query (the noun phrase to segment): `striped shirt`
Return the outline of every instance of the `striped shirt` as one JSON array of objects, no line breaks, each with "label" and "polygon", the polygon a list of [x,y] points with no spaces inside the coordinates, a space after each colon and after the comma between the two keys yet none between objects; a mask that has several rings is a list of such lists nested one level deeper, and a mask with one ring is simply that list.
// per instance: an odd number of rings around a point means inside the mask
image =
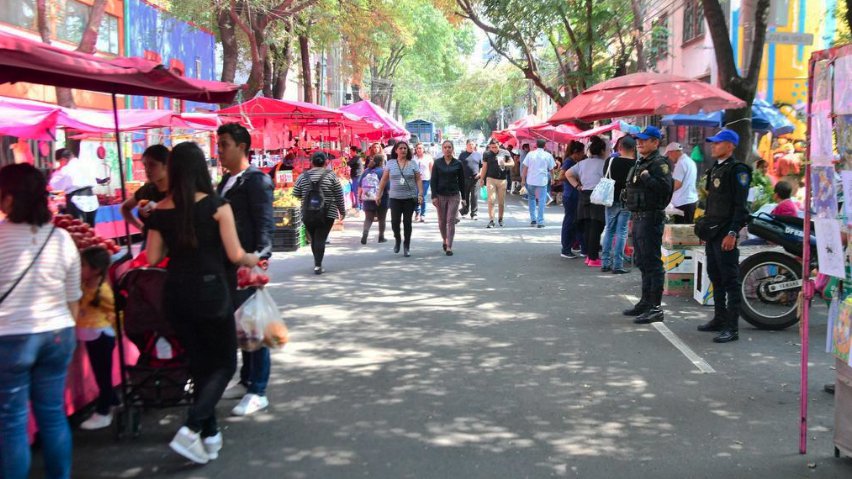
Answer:
[{"label": "striped shirt", "polygon": [[385,168],[389,173],[389,182],[390,186],[389,193],[389,197],[393,199],[416,199],[419,195],[415,174],[420,174],[420,169],[418,163],[413,160],[409,160],[401,170],[398,160],[389,160]]},{"label": "striped shirt", "polygon": [[300,175],[293,188],[293,195],[304,200],[308,195],[311,190],[312,183],[320,179],[324,172],[329,172],[325,177],[320,185],[327,205],[329,205],[327,214],[328,218],[336,220],[345,217],[345,205],[342,188],[340,182],[333,171],[322,168],[311,168]]},{"label": "striped shirt", "polygon": [[[0,306],[0,336],[41,333],[75,326],[75,321],[66,303],[80,300],[82,295],[80,258],[79,253],[69,233],[57,227],[37,260],[13,291]],[[4,245],[0,251],[0,295],[5,294],[28,266],[47,238],[53,225],[45,224],[33,233],[31,225],[7,222],[0,223],[0,244]]]}]

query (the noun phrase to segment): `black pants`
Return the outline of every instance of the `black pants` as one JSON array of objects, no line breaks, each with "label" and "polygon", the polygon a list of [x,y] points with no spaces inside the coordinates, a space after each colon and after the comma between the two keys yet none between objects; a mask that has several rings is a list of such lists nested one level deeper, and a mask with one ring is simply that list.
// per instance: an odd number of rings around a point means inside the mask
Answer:
[{"label": "black pants", "polygon": [[378,225],[379,239],[383,239],[385,234],[388,208],[380,205],[376,206],[374,210],[367,209],[367,202],[365,202],[364,213],[365,213],[365,217],[363,225],[363,234],[364,236],[368,235],[374,220],[374,216],[378,221]]},{"label": "black pants", "polygon": [[115,338],[103,333],[97,339],[85,342],[86,351],[99,389],[99,395],[96,404],[96,413],[103,415],[107,415],[110,411],[111,407],[119,404],[119,400],[113,387],[112,377],[113,352],[115,345]]},{"label": "black pants", "polygon": [[633,227],[634,255],[636,266],[640,269],[642,278],[642,303],[653,306],[660,306],[662,299],[664,280],[664,271],[661,253],[662,240],[665,216],[664,211],[633,213]]},{"label": "black pants", "polygon": [[479,193],[478,180],[474,177],[465,177],[465,190],[462,195],[462,201],[465,201],[467,204],[461,208],[460,212],[463,217],[469,213],[472,218],[478,214],[478,205]]},{"label": "black pants", "polygon": [[66,213],[88,224],[93,228],[95,227],[96,212],[97,210],[90,212],[84,212],[81,210],[71,201],[74,196],[78,194],[82,195],[93,195],[92,188],[84,188],[66,197]]},{"label": "black pants", "polygon": [[587,251],[587,255],[590,260],[596,260],[600,259],[601,242],[601,238],[605,225],[604,223],[593,219],[586,219],[581,221],[581,227],[583,232],[583,236]]},{"label": "black pants", "polygon": [[330,218],[326,218],[321,221],[305,223],[306,232],[310,235],[311,241],[310,242],[316,268],[317,267],[321,267],[325,252],[326,242],[330,232],[334,223],[334,220]]},{"label": "black pants", "polygon": [[203,437],[215,435],[218,431],[215,408],[236,369],[236,358],[237,342],[232,300],[227,282],[224,274],[190,275],[176,275],[169,273],[164,290],[164,310],[187,353],[191,375],[195,384],[195,401],[188,411],[185,425],[194,432],[200,432]]},{"label": "black pants", "polygon": [[713,295],[715,313],[714,317],[724,321],[723,328],[738,331],[738,319],[742,300],[741,291],[741,283],[739,277],[739,251],[736,247],[730,251],[722,251],[722,244],[725,234],[707,242],[705,248],[707,263],[707,274],[713,285],[714,290]]},{"label": "black pants", "polygon": [[697,203],[691,203],[675,207],[684,212],[684,216],[674,215],[674,224],[694,224],[694,216],[696,208]]},{"label": "black pants", "polygon": [[389,203],[391,214],[391,225],[397,245],[401,242],[400,223],[402,223],[404,238],[403,245],[406,249],[410,248],[412,228],[412,216],[418,204],[416,199],[400,199],[390,198]]}]

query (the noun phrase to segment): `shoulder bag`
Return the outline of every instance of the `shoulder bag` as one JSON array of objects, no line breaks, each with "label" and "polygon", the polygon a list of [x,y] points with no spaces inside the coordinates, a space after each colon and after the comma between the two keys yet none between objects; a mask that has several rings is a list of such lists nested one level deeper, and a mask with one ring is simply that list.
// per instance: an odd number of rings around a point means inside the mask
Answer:
[{"label": "shoulder bag", "polygon": [[615,180],[611,179],[611,170],[614,159],[610,159],[609,164],[604,177],[600,179],[599,183],[595,187],[592,192],[590,198],[590,202],[594,204],[610,207],[613,205],[614,199]]},{"label": "shoulder bag", "polygon": [[5,300],[13,291],[16,287],[22,280],[40,256],[50,239],[57,226],[53,225],[46,239],[33,258],[31,262],[23,272],[18,278],[12,285],[8,291],[0,297],[0,304],[2,304]]}]

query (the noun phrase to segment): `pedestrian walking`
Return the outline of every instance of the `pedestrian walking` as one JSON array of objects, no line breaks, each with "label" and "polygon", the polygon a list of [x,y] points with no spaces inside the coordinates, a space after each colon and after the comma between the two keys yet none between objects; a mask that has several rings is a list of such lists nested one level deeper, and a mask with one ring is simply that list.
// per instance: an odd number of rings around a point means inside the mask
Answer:
[{"label": "pedestrian walking", "polygon": [[362,207],[359,193],[360,179],[364,171],[364,162],[360,154],[360,149],[355,146],[350,146],[350,156],[347,162],[347,164],[350,169],[350,182],[351,186],[350,197],[353,207],[357,212],[361,211]]},{"label": "pedestrian walking", "polygon": [[317,151],[312,154],[311,161],[312,168],[301,174],[293,188],[293,195],[302,200],[302,211],[303,223],[311,239],[311,247],[314,260],[314,273],[320,276],[324,271],[322,265],[325,253],[327,239],[335,221],[339,219],[345,218],[345,204],[341,185],[333,171],[327,168],[328,157],[325,152]]},{"label": "pedestrian walking", "polygon": [[614,197],[613,205],[605,209],[606,223],[601,255],[602,273],[611,271],[615,274],[623,274],[628,272],[624,268],[624,254],[630,217],[630,212],[624,205],[621,195],[626,185],[628,174],[635,164],[636,144],[632,136],[623,136],[617,140],[616,147],[617,156],[608,158],[604,165],[604,171],[608,172],[608,177],[615,180]]},{"label": "pedestrian walking", "polygon": [[466,143],[466,150],[459,155],[459,160],[463,165],[465,176],[465,187],[462,193],[462,207],[459,213],[463,216],[470,214],[471,219],[476,220],[478,211],[479,187],[479,183],[481,178],[482,156],[476,149],[476,142],[470,138]]},{"label": "pedestrian walking", "polygon": [[579,191],[568,180],[566,175],[568,170],[585,159],[585,146],[580,141],[572,141],[568,147],[567,155],[560,169],[559,178],[563,183],[563,204],[564,214],[561,235],[561,258],[572,259],[585,255],[585,249],[581,247],[579,255],[573,251],[574,244],[578,243],[582,246],[582,235],[576,221],[579,198]]},{"label": "pedestrian walking", "polygon": [[452,141],[444,141],[442,145],[443,157],[434,162],[432,174],[432,201],[436,208],[438,213],[439,228],[443,241],[443,249],[448,257],[453,255],[453,244],[461,194],[465,187],[465,175],[464,168],[461,162],[453,157],[454,147]]},{"label": "pedestrian walking", "polygon": [[[414,162],[415,160],[421,173],[422,193],[424,199],[429,192],[434,159],[433,155],[425,151],[425,146],[421,143],[417,143],[415,147],[414,156]],[[427,201],[422,201],[415,213],[415,221],[424,223],[427,204]]]},{"label": "pedestrian walking", "polygon": [[705,140],[711,144],[711,153],[716,162],[705,174],[705,184],[707,195],[705,215],[696,223],[695,229],[699,237],[706,242],[707,272],[714,291],[714,315],[710,322],[698,327],[699,331],[720,332],[712,341],[718,343],[725,343],[738,340],[738,321],[742,299],[739,272],[739,251],[737,247],[739,232],[746,224],[749,214],[746,204],[751,180],[751,168],[734,158],[733,153],[739,141],[739,135],[732,130],[725,129]]},{"label": "pedestrian walking", "polygon": [[28,431],[31,410],[39,430],[45,478],[71,478],[72,450],[72,437],[66,412],[66,376],[76,345],[74,326],[82,294],[80,255],[69,233],[51,225],[51,215],[48,205],[47,182],[43,174],[28,163],[7,165],[0,170],[0,209],[7,217],[0,225],[0,289],[3,293],[0,315],[0,436],[0,476],[9,479],[24,479],[29,476],[32,453]]},{"label": "pedestrian walking", "polygon": [[670,203],[673,187],[670,162],[658,152],[662,136],[660,129],[648,125],[637,137],[639,160],[628,176],[627,184],[623,193],[625,206],[632,212],[633,227],[634,257],[642,277],[642,295],[640,301],[633,307],[622,313],[627,316],[637,316],[633,323],[642,324],[663,321],[664,315],[661,306],[664,277],[664,272],[661,253],[663,229],[665,220],[664,208]]},{"label": "pedestrian walking", "polygon": [[683,148],[679,143],[673,142],[668,144],[665,150],[665,154],[674,166],[672,175],[674,182],[674,190],[671,203],[675,208],[683,212],[683,215],[674,215],[674,224],[692,224],[698,200],[697,181],[697,168],[694,161],[684,153]]},{"label": "pedestrian walking", "polygon": [[598,136],[591,136],[589,143],[589,157],[578,164],[569,169],[566,175],[570,183],[580,191],[578,203],[577,218],[578,225],[582,232],[587,250],[587,259],[586,264],[590,267],[602,268],[602,263],[600,259],[601,238],[606,220],[605,206],[591,203],[592,190],[597,186],[604,174],[604,158],[607,147],[606,142]]},{"label": "pedestrian walking", "polygon": [[233,301],[228,277],[232,274],[226,267],[226,259],[237,265],[253,267],[261,260],[257,255],[248,253],[241,247],[231,205],[214,192],[204,152],[196,143],[184,142],[173,147],[168,164],[169,196],[158,204],[149,221],[147,258],[150,266],[158,265],[168,253],[169,259],[164,290],[164,311],[186,351],[194,387],[194,403],[188,410],[187,418],[169,445],[174,451],[196,463],[203,464],[218,456],[223,443],[216,419],[215,408],[235,371],[237,343]]},{"label": "pedestrian walking", "polygon": [[487,195],[489,218],[489,222],[486,228],[491,228],[495,227],[494,206],[497,202],[498,216],[498,223],[500,227],[504,226],[503,222],[509,170],[514,164],[511,155],[508,151],[501,149],[496,141],[492,141],[489,145],[488,150],[483,156],[483,164],[480,173],[480,177],[482,178],[487,189]]},{"label": "pedestrian walking", "polygon": [[527,189],[531,226],[540,228],[544,228],[544,213],[546,192],[550,181],[550,172],[555,168],[555,161],[552,155],[545,150],[546,140],[538,139],[536,143],[537,148],[526,155],[522,167],[521,182]]},{"label": "pedestrian walking", "polygon": [[[273,199],[274,186],[269,176],[250,163],[251,137],[247,129],[236,123],[221,125],[217,131],[217,145],[220,163],[226,172],[217,188],[217,193],[230,203],[240,244],[245,251],[258,252],[265,250],[260,259],[268,259],[271,255],[271,245],[274,232]],[[271,361],[269,348],[263,347],[254,352],[241,351],[242,365],[240,369],[239,382],[226,389],[223,399],[241,399],[231,411],[233,415],[242,416],[249,415],[265,409],[269,405],[266,390],[271,372]],[[236,268],[231,265],[229,280],[235,311],[255,293],[255,288],[237,289]]]},{"label": "pedestrian walking", "polygon": [[361,240],[361,244],[366,244],[370,229],[374,221],[378,221],[378,243],[383,243],[387,241],[385,237],[386,224],[386,220],[388,209],[388,203],[387,186],[381,196],[381,200],[377,201],[379,184],[384,172],[385,156],[380,153],[374,155],[360,180],[361,199],[365,215]]},{"label": "pedestrian walking", "polygon": [[[412,229],[412,217],[416,209],[423,200],[422,194],[423,190],[420,170],[418,164],[412,160],[413,154],[406,142],[397,142],[394,151],[396,157],[388,162],[380,182],[378,193],[378,201],[384,196],[384,187],[389,185],[388,197],[391,214],[391,224],[395,239],[394,253],[399,253],[402,244],[404,251],[404,256],[409,258]],[[399,231],[402,225],[403,232]]]}]

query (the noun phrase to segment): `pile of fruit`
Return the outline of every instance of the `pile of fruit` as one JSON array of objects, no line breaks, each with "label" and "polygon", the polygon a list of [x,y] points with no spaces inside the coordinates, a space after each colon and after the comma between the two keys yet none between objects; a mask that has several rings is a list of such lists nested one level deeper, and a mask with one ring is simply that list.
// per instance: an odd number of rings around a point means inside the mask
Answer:
[{"label": "pile of fruit", "polygon": [[269,277],[258,268],[251,268],[243,266],[237,269],[237,285],[238,289],[244,289],[254,287],[264,287],[269,281]]},{"label": "pile of fruit", "polygon": [[273,208],[295,208],[301,206],[301,201],[292,194],[292,189],[276,189],[274,195]]},{"label": "pile of fruit", "polygon": [[69,232],[78,249],[82,250],[90,247],[97,246],[102,247],[112,254],[115,254],[121,251],[121,247],[116,244],[112,239],[105,239],[97,236],[91,226],[84,222],[69,215],[55,215],[53,222],[56,227],[64,229]]}]

